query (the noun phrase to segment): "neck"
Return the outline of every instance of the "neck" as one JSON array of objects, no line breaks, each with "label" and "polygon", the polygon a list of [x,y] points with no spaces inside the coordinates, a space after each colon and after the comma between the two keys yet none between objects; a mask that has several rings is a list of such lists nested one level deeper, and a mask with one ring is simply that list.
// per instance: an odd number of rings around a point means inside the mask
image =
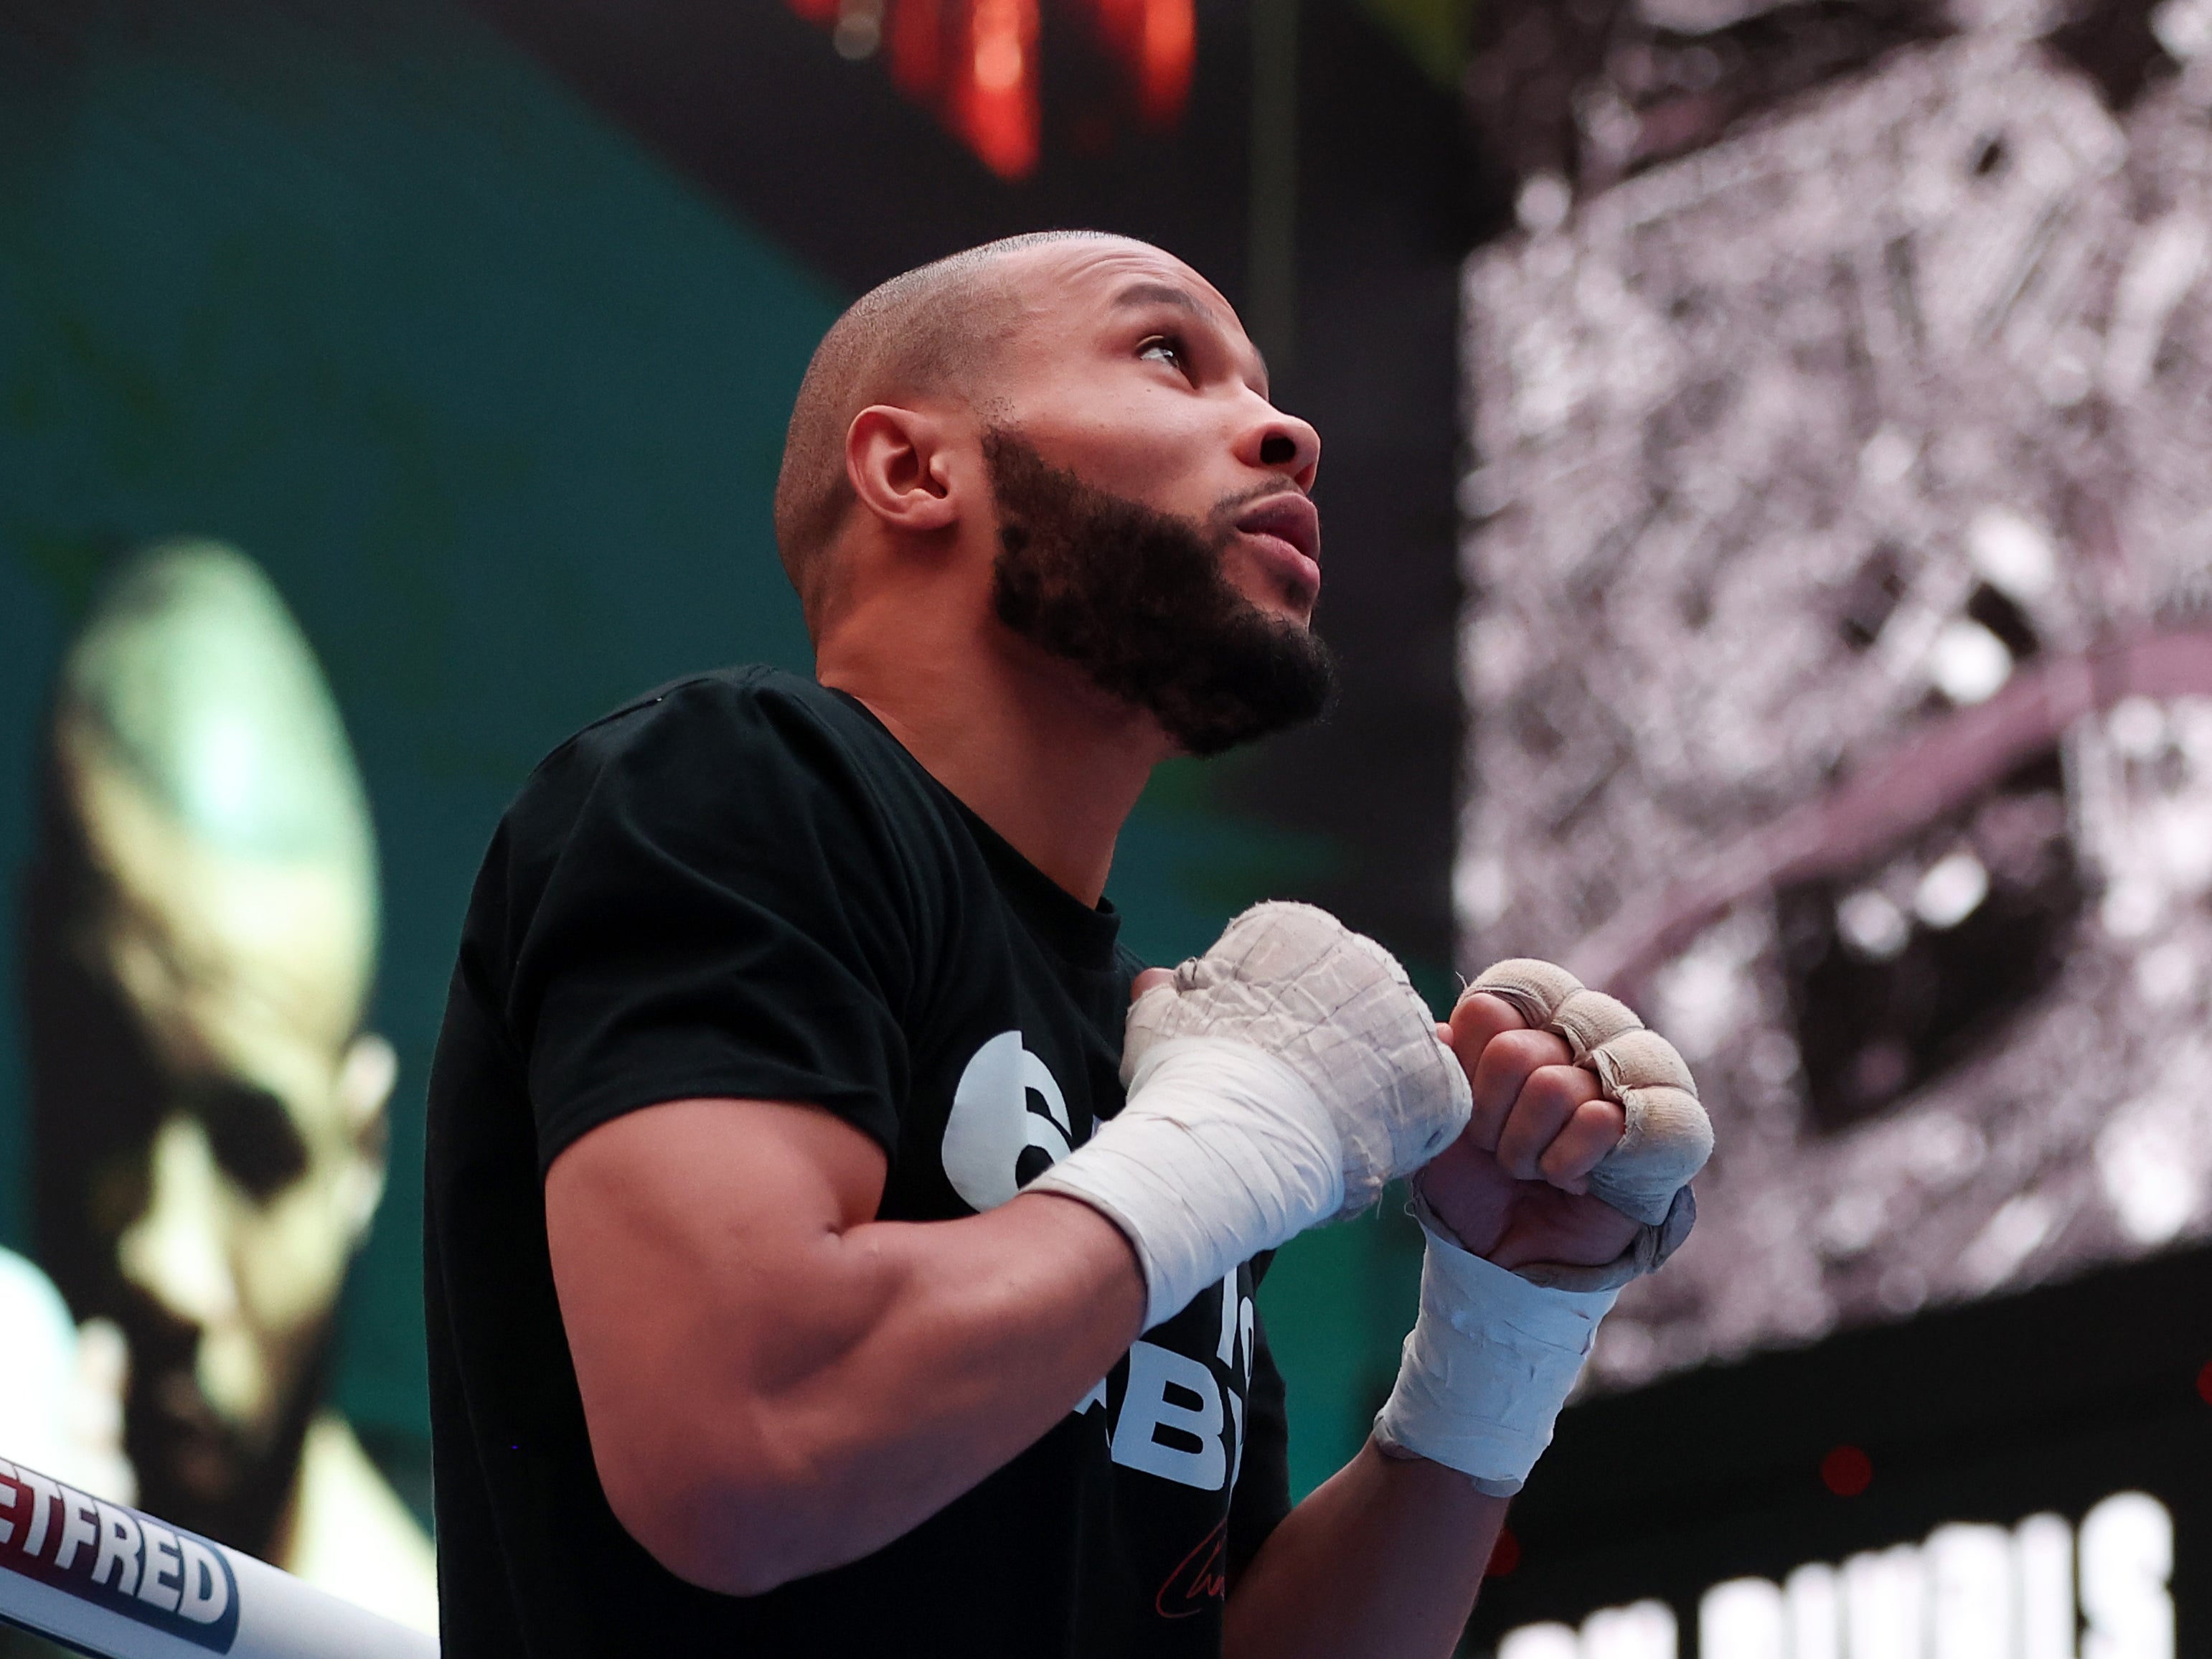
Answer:
[{"label": "neck", "polygon": [[864,616],[850,618],[817,647],[818,680],[859,698],[936,779],[1054,883],[1086,904],[1096,905],[1103,893],[1118,834],[1155,764],[1172,751],[1152,716],[1101,693],[1072,667],[1015,637],[988,616],[955,637],[932,638],[914,617],[884,617],[877,626]]}]

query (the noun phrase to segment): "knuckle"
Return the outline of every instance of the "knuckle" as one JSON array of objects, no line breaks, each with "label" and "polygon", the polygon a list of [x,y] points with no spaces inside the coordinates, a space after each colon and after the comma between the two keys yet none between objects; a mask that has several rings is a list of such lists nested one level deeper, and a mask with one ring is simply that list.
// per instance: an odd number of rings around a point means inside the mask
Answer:
[{"label": "knuckle", "polygon": [[1524,1097],[1554,1120],[1566,1118],[1592,1096],[1595,1081],[1577,1067],[1562,1064],[1550,1064],[1533,1073],[1523,1090]]},{"label": "knuckle", "polygon": [[1594,1164],[1610,1153],[1624,1137],[1626,1125],[1626,1112],[1616,1103],[1604,1099],[1587,1103],[1577,1109],[1571,1127],[1577,1144],[1586,1151],[1588,1163]]},{"label": "knuckle", "polygon": [[1573,1146],[1564,1137],[1551,1146],[1538,1161],[1541,1176],[1555,1184],[1576,1179],[1587,1173],[1589,1161],[1585,1152]]},{"label": "knuckle", "polygon": [[1503,1033],[1493,1041],[1493,1047],[1502,1047],[1505,1059],[1518,1067],[1531,1073],[1566,1062],[1569,1052],[1565,1041],[1545,1031],[1523,1028]]}]

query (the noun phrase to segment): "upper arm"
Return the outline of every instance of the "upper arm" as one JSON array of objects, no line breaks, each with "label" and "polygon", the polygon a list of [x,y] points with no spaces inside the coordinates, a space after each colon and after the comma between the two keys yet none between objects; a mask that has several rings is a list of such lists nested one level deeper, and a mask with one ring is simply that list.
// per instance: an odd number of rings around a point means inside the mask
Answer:
[{"label": "upper arm", "polygon": [[778,1389],[819,1369],[868,1322],[869,1309],[848,1306],[853,1279],[831,1269],[840,1235],[873,1217],[887,1168],[878,1143],[848,1122],[812,1107],[750,1100],[694,1098],[630,1112],[586,1132],[556,1157],[544,1179],[546,1226],[556,1287],[600,1480],[616,1515],[647,1549],[681,1574],[694,1541],[715,1530],[702,1507],[753,1480],[769,1483],[779,1449],[763,1420]]},{"label": "upper arm", "polygon": [[770,700],[726,697],[709,684],[591,732],[534,780],[508,815],[524,856],[508,902],[500,1011],[524,1069],[543,1169],[594,1127],[658,1103],[702,1098],[809,1102],[895,1146],[909,1079],[907,1028],[915,978],[934,959],[938,911],[914,896],[933,882],[910,869],[903,837],[868,789],[860,758],[787,730],[793,711]]}]

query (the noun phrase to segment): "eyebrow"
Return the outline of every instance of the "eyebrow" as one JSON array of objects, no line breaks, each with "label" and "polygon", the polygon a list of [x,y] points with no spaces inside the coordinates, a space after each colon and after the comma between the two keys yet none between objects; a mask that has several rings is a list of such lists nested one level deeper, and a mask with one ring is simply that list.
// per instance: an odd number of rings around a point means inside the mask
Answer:
[{"label": "eyebrow", "polygon": [[1168,304],[1208,320],[1216,320],[1212,311],[1185,289],[1170,283],[1146,281],[1131,283],[1119,291],[1113,301],[1116,307],[1132,307],[1155,303]]},{"label": "eyebrow", "polygon": [[[1221,320],[1216,313],[1185,289],[1167,283],[1140,281],[1126,286],[1116,294],[1112,303],[1115,308],[1133,308],[1150,304],[1167,304],[1219,327]],[[1258,365],[1262,386],[1270,384],[1267,365],[1257,345],[1247,343]]]}]

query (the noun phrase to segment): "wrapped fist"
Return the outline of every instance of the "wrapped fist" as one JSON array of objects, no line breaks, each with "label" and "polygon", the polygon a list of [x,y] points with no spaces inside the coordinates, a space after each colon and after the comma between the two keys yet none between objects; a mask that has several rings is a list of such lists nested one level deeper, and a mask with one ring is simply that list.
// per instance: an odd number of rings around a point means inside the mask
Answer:
[{"label": "wrapped fist", "polygon": [[1078,1199],[1114,1220],[1131,1243],[1146,1279],[1148,1325],[1170,1317],[1231,1267],[1316,1224],[1366,1208],[1390,1178],[1411,1172],[1457,1139],[1468,1121],[1473,1100],[1465,1073],[1393,957],[1313,906],[1267,902],[1237,916],[1214,945],[1135,997],[1127,1020],[1122,1073],[1128,1096],[1121,1112],[1030,1184],[1029,1191]]},{"label": "wrapped fist", "polygon": [[1465,1473],[1481,1490],[1502,1496],[1518,1491],[1551,1437],[1553,1424],[1621,1285],[1658,1267],[1686,1237],[1696,1213],[1688,1182],[1711,1156],[1713,1133],[1681,1056],[1620,1003],[1549,963],[1516,959],[1490,968],[1463,994],[1447,1032],[1471,1075],[1475,1109],[1468,1136],[1416,1177],[1416,1209],[1427,1235],[1419,1311],[1394,1391],[1376,1420],[1376,1443],[1388,1454],[1426,1458]]},{"label": "wrapped fist", "polygon": [[1164,1046],[1182,1040],[1224,1041],[1256,1047],[1297,1073],[1326,1107],[1340,1139],[1344,1192],[1337,1218],[1355,1214],[1376,1201],[1386,1182],[1417,1170],[1455,1139],[1468,1122],[1472,1099],[1465,1074],[1396,959],[1386,949],[1310,904],[1275,902],[1254,906],[1234,920],[1212,949],[1177,967],[1171,982],[1154,987],[1134,1000],[1127,1018],[1122,1070],[1123,1082],[1134,1091]]}]

